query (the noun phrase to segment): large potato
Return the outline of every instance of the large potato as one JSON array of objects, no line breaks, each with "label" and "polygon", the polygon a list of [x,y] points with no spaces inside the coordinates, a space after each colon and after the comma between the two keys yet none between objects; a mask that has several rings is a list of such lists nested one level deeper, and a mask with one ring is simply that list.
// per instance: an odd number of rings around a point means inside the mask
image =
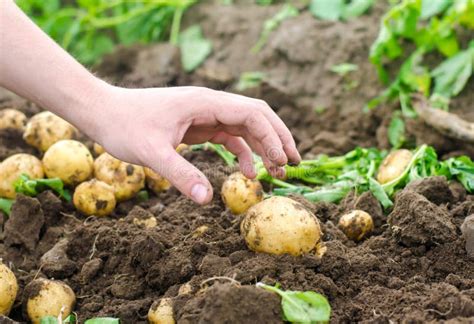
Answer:
[{"label": "large potato", "polygon": [[76,187],[73,197],[74,206],[80,211],[86,215],[106,216],[112,213],[116,205],[116,199],[113,187],[103,182],[96,179],[93,179],[82,183]]},{"label": "large potato", "polygon": [[15,301],[18,290],[18,284],[16,278],[14,274],[7,266],[0,262],[0,315],[8,315]]},{"label": "large potato", "polygon": [[26,313],[33,324],[39,324],[42,317],[49,316],[58,317],[62,313],[62,319],[66,318],[71,312],[74,306],[76,298],[72,289],[63,282],[39,278],[32,281],[25,288],[25,295],[27,299],[26,304]]},{"label": "large potato", "polygon": [[235,172],[228,177],[224,182],[221,191],[221,197],[225,204],[233,214],[240,214],[246,212],[249,208],[263,200],[263,190],[259,181],[255,179],[248,179],[240,172]]},{"label": "large potato", "polygon": [[373,220],[370,214],[364,211],[360,210],[354,210],[349,213],[345,214],[339,219],[338,226],[345,234],[348,238],[355,241],[359,241],[368,235],[373,230],[374,226]]},{"label": "large potato", "polygon": [[382,184],[387,183],[395,179],[402,174],[412,159],[413,155],[409,150],[404,149],[400,149],[392,152],[384,159],[379,169],[377,174],[377,178],[378,182]]},{"label": "large potato", "polygon": [[317,218],[301,204],[287,197],[274,196],[255,205],[248,210],[241,224],[241,231],[249,248],[254,251],[279,255],[280,254],[289,254],[297,256],[313,251],[317,254],[319,254],[322,233]]},{"label": "large potato", "polygon": [[75,136],[77,131],[75,127],[56,115],[48,111],[44,111],[35,115],[28,121],[23,137],[28,144],[44,152],[55,143],[61,140],[71,139]]},{"label": "large potato", "polygon": [[14,185],[15,181],[24,173],[33,179],[39,179],[44,177],[43,166],[40,160],[34,156],[29,154],[20,153],[11,156],[4,160],[0,165],[0,197],[4,197],[14,199],[16,196]]},{"label": "large potato", "polygon": [[2,109],[4,110],[0,110],[0,129],[13,129],[24,130],[27,120],[27,118],[24,113],[21,112],[15,109]]},{"label": "large potato", "polygon": [[145,181],[145,172],[143,167],[120,161],[107,153],[104,153],[98,157],[94,163],[94,172],[96,178],[114,187],[116,200],[118,201],[123,201],[133,197],[144,187]]},{"label": "large potato", "polygon": [[175,319],[174,321],[173,313],[172,300],[169,298],[163,298],[157,302],[154,302],[150,308],[148,314],[148,322],[151,324],[175,324]]},{"label": "large potato", "polygon": [[166,179],[157,173],[152,170],[152,169],[145,167],[144,170],[146,177],[146,186],[156,194],[167,190],[171,187],[171,183]]},{"label": "large potato", "polygon": [[46,152],[43,158],[43,164],[44,170],[48,178],[60,178],[66,185],[76,185],[90,178],[93,171],[93,159],[91,153],[84,144],[74,140],[62,140],[52,145]]}]

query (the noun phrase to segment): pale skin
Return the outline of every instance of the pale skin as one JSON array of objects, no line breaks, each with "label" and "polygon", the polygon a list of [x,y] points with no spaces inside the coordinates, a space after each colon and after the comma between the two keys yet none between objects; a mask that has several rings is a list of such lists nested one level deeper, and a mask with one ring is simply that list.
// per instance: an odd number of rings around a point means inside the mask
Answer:
[{"label": "pale skin", "polygon": [[280,177],[284,175],[283,165],[290,163],[298,164],[301,159],[290,131],[281,120],[264,101],[201,87],[185,87],[130,89],[111,85],[94,76],[36,26],[16,5],[12,0],[0,0],[0,85],[55,113],[70,122],[91,138],[102,145],[110,154],[124,161],[149,167],[168,179],[176,188],[199,204],[209,203],[213,196],[212,187],[203,173],[178,154],[174,149],[181,143],[194,144],[208,141],[225,145],[227,149],[237,155],[241,170],[249,179],[256,176],[252,160],[252,150],[261,156],[266,167],[273,176]]}]

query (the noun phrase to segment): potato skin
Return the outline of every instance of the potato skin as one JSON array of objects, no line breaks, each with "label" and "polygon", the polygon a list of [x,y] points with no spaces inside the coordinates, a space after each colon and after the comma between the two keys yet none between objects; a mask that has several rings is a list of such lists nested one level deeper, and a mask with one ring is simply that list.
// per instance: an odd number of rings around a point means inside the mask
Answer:
[{"label": "potato skin", "polygon": [[391,152],[383,161],[377,173],[377,181],[382,184],[387,183],[395,179],[402,174],[406,167],[407,167],[413,156],[412,152],[405,149],[402,149]]},{"label": "potato skin", "polygon": [[338,226],[345,234],[350,240],[358,241],[362,239],[372,232],[374,228],[374,224],[371,215],[364,211],[360,210],[354,210],[349,213],[345,214],[339,219]]},{"label": "potato skin", "polygon": [[26,174],[33,179],[39,179],[44,177],[44,174],[42,162],[34,156],[29,154],[20,153],[11,156],[4,160],[0,165],[0,197],[3,197],[13,199],[17,196],[14,187],[14,183],[22,174]]},{"label": "potato skin", "polygon": [[116,205],[115,193],[113,187],[103,182],[96,179],[93,179],[82,183],[76,187],[73,197],[74,206],[85,215],[106,216],[112,213]]},{"label": "potato skin", "polygon": [[158,194],[161,192],[166,191],[171,187],[171,183],[166,179],[157,173],[152,170],[152,169],[145,167],[144,170],[146,177],[146,186],[156,194]]},{"label": "potato skin", "polygon": [[145,172],[143,167],[127,163],[119,160],[107,153],[104,153],[98,157],[94,163],[94,173],[96,178],[114,187],[115,192],[115,196],[118,202],[132,198],[144,187],[145,181]]},{"label": "potato skin", "polygon": [[27,295],[28,298],[26,304],[26,313],[33,324],[39,324],[42,317],[49,316],[58,317],[63,307],[62,319],[66,318],[71,312],[74,306],[76,298],[72,289],[64,283],[60,281],[41,279],[35,279],[26,286],[25,291],[30,291],[33,295]]},{"label": "potato skin", "polygon": [[172,302],[171,298],[162,298],[162,299],[153,303],[149,310],[148,315],[148,322],[151,324],[175,324],[175,321],[173,317],[173,309]]},{"label": "potato skin", "polygon": [[105,153],[105,149],[99,144],[98,143],[94,143],[93,146],[93,150],[96,156],[100,156],[101,154]]},{"label": "potato skin", "polygon": [[0,110],[0,129],[17,129],[22,131],[26,128],[25,127],[27,121],[27,118],[25,114],[18,110],[14,109],[4,109]]},{"label": "potato skin", "polygon": [[13,272],[4,264],[0,262],[0,315],[8,315],[14,303],[18,290],[18,285],[17,280]]},{"label": "potato skin", "polygon": [[85,145],[80,142],[73,140],[61,140],[52,145],[45,153],[43,159],[43,165],[45,173],[48,178],[59,178],[67,185],[76,185],[90,178],[93,171],[93,159],[91,154]]},{"label": "potato skin", "polygon": [[268,253],[277,255],[286,254],[297,256],[313,251],[317,253],[320,246],[322,233],[317,218],[301,204],[287,197],[275,196],[256,204],[248,210],[241,224],[241,232],[244,237],[249,248],[254,251]]},{"label": "potato skin", "polygon": [[23,137],[28,144],[44,152],[55,143],[61,140],[72,139],[76,135],[77,131],[75,127],[56,115],[48,111],[44,111],[35,115],[28,121]]},{"label": "potato skin", "polygon": [[251,207],[263,200],[263,191],[261,183],[255,179],[248,179],[240,172],[235,172],[228,177],[223,183],[221,191],[221,196],[223,201],[233,214],[240,214],[246,212]]}]

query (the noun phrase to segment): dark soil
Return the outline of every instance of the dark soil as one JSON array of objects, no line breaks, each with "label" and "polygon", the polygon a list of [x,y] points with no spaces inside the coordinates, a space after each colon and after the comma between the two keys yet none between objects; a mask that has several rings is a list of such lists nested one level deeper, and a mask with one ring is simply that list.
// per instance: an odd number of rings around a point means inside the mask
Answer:
[{"label": "dark soil", "polygon": [[[83,217],[51,193],[45,192],[37,198],[19,197],[0,234],[0,254],[4,262],[11,263],[20,285],[20,292],[10,318],[19,321],[24,320],[21,303],[26,285],[36,277],[57,278],[70,285],[77,297],[76,311],[81,319],[99,316],[117,316],[125,323],[144,323],[150,304],[164,296],[173,298],[175,319],[180,323],[282,323],[279,297],[254,286],[259,280],[269,284],[279,283],[286,289],[315,291],[326,295],[332,306],[332,322],[411,323],[437,322],[468,323],[474,322],[474,259],[466,253],[466,243],[473,244],[472,234],[461,234],[461,227],[466,217],[474,213],[474,200],[458,183],[449,183],[443,178],[430,178],[411,185],[398,195],[392,212],[387,216],[371,193],[349,195],[338,205],[330,203],[311,203],[296,197],[320,219],[327,251],[322,258],[311,255],[299,257],[258,254],[248,250],[239,232],[240,217],[233,216],[224,206],[218,194],[208,206],[199,207],[173,189],[145,202],[130,201],[119,204],[114,214],[108,218]],[[97,73],[118,84],[132,86],[202,85],[235,92],[235,85],[241,73],[247,71],[264,71],[268,77],[261,85],[243,93],[267,100],[291,129],[304,156],[310,157],[320,153],[341,154],[357,146],[388,148],[386,129],[392,107],[388,105],[368,113],[361,112],[364,104],[381,90],[379,81],[367,58],[370,45],[376,36],[384,5],[378,4],[370,14],[346,23],[316,21],[308,12],[287,21],[271,36],[267,45],[258,55],[248,53],[258,38],[263,21],[279,10],[279,5],[261,7],[242,2],[234,6],[200,4],[194,8],[185,23],[201,22],[206,36],[213,41],[213,53],[203,66],[191,74],[181,72],[178,50],[167,44],[121,48],[96,67]],[[375,229],[371,237],[359,243],[350,242],[336,225],[340,216],[350,209],[363,209],[374,217]],[[473,147],[444,137],[415,120],[409,120],[408,129],[414,142],[433,144],[442,155],[462,152],[474,156]],[[211,152],[189,152],[185,156],[207,174],[217,193],[226,176],[232,172]],[[38,153],[26,146],[19,133],[0,132],[0,159],[18,152]],[[36,106],[9,94],[0,93],[0,107],[15,106],[31,115],[40,110]],[[357,87],[347,90],[347,80],[329,71],[331,65],[349,62],[359,65],[359,70],[348,76]],[[454,103],[454,111],[471,118],[473,82]],[[157,228],[147,228],[135,222],[152,217],[157,219]],[[183,286],[191,289],[186,294]]]}]

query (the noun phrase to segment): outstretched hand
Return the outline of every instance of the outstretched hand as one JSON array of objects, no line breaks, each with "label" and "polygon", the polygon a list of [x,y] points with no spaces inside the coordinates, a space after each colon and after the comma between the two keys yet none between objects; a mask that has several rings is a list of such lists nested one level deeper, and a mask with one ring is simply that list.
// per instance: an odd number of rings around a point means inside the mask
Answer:
[{"label": "outstretched hand", "polygon": [[185,87],[138,89],[130,89],[108,86],[99,100],[91,100],[102,106],[91,109],[99,115],[94,116],[95,133],[89,134],[110,153],[121,160],[149,167],[169,180],[177,189],[198,203],[205,204],[212,199],[212,187],[203,173],[177,153],[175,149],[180,143],[193,144],[202,143],[207,141],[223,145],[238,157],[240,169],[249,179],[256,176],[252,158],[252,150],[261,156],[265,166],[273,177],[281,177],[285,174],[282,166],[289,162],[298,164],[301,160],[291,133],[281,120],[264,101],[201,87]]}]

